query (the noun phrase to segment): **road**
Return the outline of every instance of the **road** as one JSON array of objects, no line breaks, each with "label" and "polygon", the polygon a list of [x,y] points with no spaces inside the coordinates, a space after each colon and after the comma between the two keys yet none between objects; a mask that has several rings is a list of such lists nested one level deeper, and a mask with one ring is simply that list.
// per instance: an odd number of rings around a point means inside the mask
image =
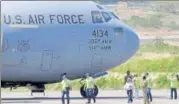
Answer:
[{"label": "road", "polygon": [[[28,92],[1,92],[1,104],[38,104],[61,104],[61,97],[60,99],[61,94],[60,91],[58,92],[46,92],[46,95],[44,96],[40,93],[34,94],[34,96],[30,96],[30,93]],[[127,104],[127,100],[126,93],[124,90],[118,90],[116,91],[100,91],[100,92],[97,98],[97,103],[95,104],[119,104],[120,101],[120,104]],[[178,104],[179,100],[170,100],[169,97],[169,90],[153,90],[152,93],[153,91],[154,101],[150,104]],[[72,91],[71,93],[72,101],[71,99],[71,104],[84,104],[86,103],[86,99],[81,98],[80,95],[79,91]],[[135,99],[133,104],[143,104],[142,101],[143,101],[141,97],[140,99]]]},{"label": "road", "polygon": [[164,36],[160,35],[158,36],[139,36],[139,38],[143,40],[146,39],[152,39],[161,38],[165,40],[178,40],[179,39],[179,35],[170,35]]},{"label": "road", "polygon": [[178,42],[179,40],[179,35],[173,35],[171,36],[139,36],[140,42],[143,43],[148,43],[156,41],[157,39],[160,40],[169,41],[173,41]]}]

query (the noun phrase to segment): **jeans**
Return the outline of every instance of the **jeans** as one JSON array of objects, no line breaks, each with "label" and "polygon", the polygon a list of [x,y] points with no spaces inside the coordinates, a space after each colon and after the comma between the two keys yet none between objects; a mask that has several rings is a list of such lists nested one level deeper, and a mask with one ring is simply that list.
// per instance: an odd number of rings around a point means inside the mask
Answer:
[{"label": "jeans", "polygon": [[128,99],[128,103],[133,102],[133,96],[132,95],[133,91],[131,90],[127,90]]},{"label": "jeans", "polygon": [[65,104],[65,96],[64,98],[65,94],[67,98],[67,104],[69,104],[70,103],[69,90],[64,90],[66,91],[62,91],[62,104]]},{"label": "jeans", "polygon": [[88,88],[87,87],[86,92],[88,100],[88,103],[91,103],[91,99],[93,99],[94,103],[96,102],[95,93],[94,94],[94,89]]},{"label": "jeans", "polygon": [[171,88],[171,94],[170,92],[171,96],[171,100],[172,98],[173,100],[173,93],[175,98],[174,99],[177,99],[177,89],[175,88]]},{"label": "jeans", "polygon": [[147,95],[148,99],[152,102],[153,98],[152,99],[151,88],[147,88]]},{"label": "jeans", "polygon": [[137,87],[135,90],[135,98],[139,98],[139,89]]}]

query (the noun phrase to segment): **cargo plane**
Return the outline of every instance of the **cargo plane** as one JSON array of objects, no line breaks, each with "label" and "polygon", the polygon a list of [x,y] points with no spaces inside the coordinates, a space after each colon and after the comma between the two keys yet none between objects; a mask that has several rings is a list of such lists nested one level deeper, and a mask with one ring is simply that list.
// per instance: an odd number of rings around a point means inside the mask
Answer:
[{"label": "cargo plane", "polygon": [[[45,90],[44,84],[56,83],[61,81],[61,75],[65,73],[71,80],[83,78],[86,73],[89,73],[96,78],[103,76],[106,72],[112,68],[120,65],[124,63],[134,55],[138,49],[139,45],[139,40],[137,35],[133,29],[125,24],[123,21],[112,12],[105,7],[97,3],[90,1],[20,1],[2,1],[1,4],[1,71],[1,88],[12,88],[30,86],[35,91]],[[82,96],[85,97],[85,92],[83,89],[84,85],[82,85],[80,91]],[[96,85],[95,91],[97,97],[98,92],[98,87]]]}]

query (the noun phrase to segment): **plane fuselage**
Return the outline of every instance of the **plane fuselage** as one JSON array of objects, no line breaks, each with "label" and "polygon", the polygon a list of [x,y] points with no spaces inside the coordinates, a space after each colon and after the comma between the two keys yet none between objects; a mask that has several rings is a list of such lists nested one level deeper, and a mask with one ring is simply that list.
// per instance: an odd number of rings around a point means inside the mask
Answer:
[{"label": "plane fuselage", "polygon": [[120,65],[132,57],[137,50],[139,45],[139,41],[134,31],[120,20],[115,17],[108,9],[98,4],[89,1],[71,2],[60,1],[52,2],[43,1],[35,2],[22,2],[3,1],[2,4],[2,11],[1,15],[2,21],[2,53],[1,60],[2,58],[1,80],[5,82],[45,82],[43,83],[57,82],[61,80],[60,75],[66,73],[72,79],[79,78],[83,76],[87,73],[93,74],[106,71],[116,66]]}]

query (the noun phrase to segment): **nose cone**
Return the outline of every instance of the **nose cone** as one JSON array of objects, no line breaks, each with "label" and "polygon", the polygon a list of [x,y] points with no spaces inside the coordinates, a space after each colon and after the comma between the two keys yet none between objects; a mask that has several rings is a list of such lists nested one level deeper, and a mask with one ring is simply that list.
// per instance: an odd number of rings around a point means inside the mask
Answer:
[{"label": "nose cone", "polygon": [[139,39],[137,35],[132,29],[128,28],[127,28],[125,32],[125,46],[126,44],[125,49],[125,55],[127,58],[128,59],[134,55],[137,51],[139,47],[139,43],[140,45],[139,40]]}]

